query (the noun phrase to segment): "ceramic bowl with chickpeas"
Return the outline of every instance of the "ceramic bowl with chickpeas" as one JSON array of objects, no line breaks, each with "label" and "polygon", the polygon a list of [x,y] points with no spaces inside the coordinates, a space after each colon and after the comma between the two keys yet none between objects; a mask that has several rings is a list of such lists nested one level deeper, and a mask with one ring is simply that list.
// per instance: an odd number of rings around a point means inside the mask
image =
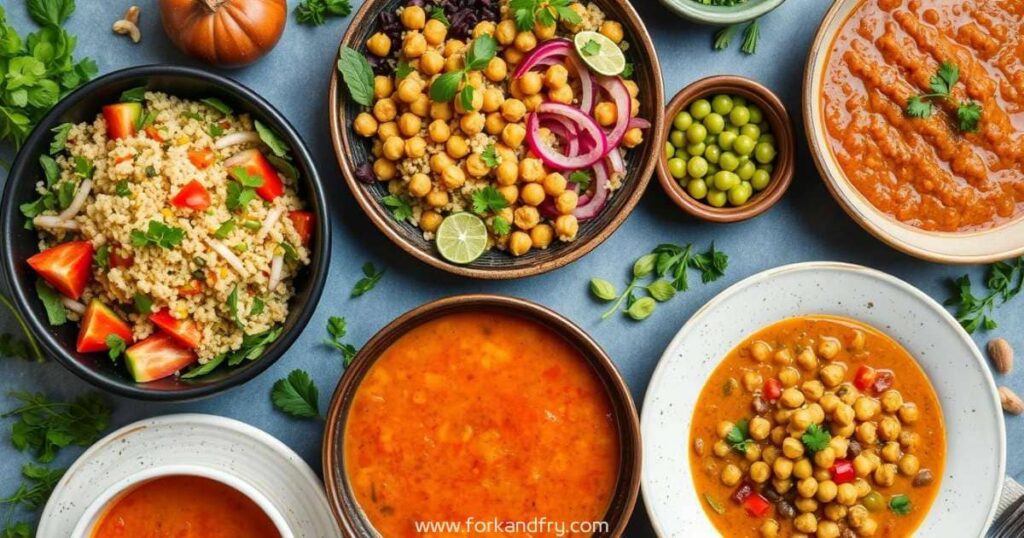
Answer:
[{"label": "ceramic bowl with chickpeas", "polygon": [[513,14],[505,4],[488,0],[453,0],[442,2],[381,0],[366,2],[354,18],[340,46],[361,53],[375,73],[371,105],[359,105],[344,74],[333,74],[330,95],[332,138],[346,181],[362,209],[387,238],[423,262],[458,275],[487,279],[519,278],[550,271],[582,257],[611,235],[630,213],[644,191],[656,164],[662,137],[663,93],[660,67],[648,33],[628,1],[575,2],[560,9],[538,8],[534,14]]},{"label": "ceramic bowl with chickpeas", "polygon": [[995,510],[1005,470],[1005,432],[994,383],[973,341],[940,305],[909,284],[876,270],[847,264],[812,262],[776,268],[753,276],[724,291],[689,320],[666,349],[647,392],[641,426],[646,457],[642,485],[647,510],[659,536],[797,537],[852,538],[874,536],[983,537]]}]

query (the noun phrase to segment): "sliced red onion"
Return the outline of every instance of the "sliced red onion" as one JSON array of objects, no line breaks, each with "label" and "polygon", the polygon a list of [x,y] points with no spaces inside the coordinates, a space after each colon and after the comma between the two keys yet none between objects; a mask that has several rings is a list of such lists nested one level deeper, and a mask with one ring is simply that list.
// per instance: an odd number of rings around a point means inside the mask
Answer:
[{"label": "sliced red onion", "polygon": [[527,57],[522,60],[513,73],[512,78],[517,79],[521,77],[526,73],[538,67],[546,67],[558,63],[564,62],[565,58],[569,57],[573,54],[574,48],[572,42],[567,39],[561,38],[547,40],[536,47]]},{"label": "sliced red onion", "polygon": [[79,186],[77,191],[70,205],[56,217],[60,220],[66,221],[76,216],[84,205],[87,198],[90,193],[93,183],[91,179],[85,179]]},{"label": "sliced red onion", "polygon": [[616,105],[617,113],[617,117],[616,122],[612,129],[607,135],[607,143],[609,147],[616,148],[620,145],[623,137],[629,125],[630,119],[631,102],[631,97],[626,86],[619,77],[598,77],[597,82],[611,97]]},{"label": "sliced red onion", "polygon": [[593,193],[591,197],[585,201],[581,198],[580,203],[573,212],[579,222],[583,222],[595,218],[605,206],[610,193],[609,189],[607,169],[605,162],[601,162],[593,167],[594,178],[593,183]]},{"label": "sliced red onion", "polygon": [[[608,151],[609,146],[604,133],[593,118],[574,107],[557,103],[546,102],[540,104],[534,113],[530,114],[527,125],[527,141],[530,149],[542,159],[547,167],[562,171],[583,169],[588,168],[601,159]],[[540,119],[548,115],[559,116],[571,121],[577,128],[580,136],[589,135],[592,140],[599,141],[589,151],[571,156],[557,152],[542,140],[539,134]]]},{"label": "sliced red onion", "polygon": [[588,114],[592,113],[595,105],[595,83],[594,78],[585,64],[574,56],[569,56],[567,62],[576,72],[580,85],[579,108]]},{"label": "sliced red onion", "polygon": [[611,171],[618,174],[623,175],[625,174],[625,166],[623,158],[619,150],[616,148],[608,153],[608,159]]},{"label": "sliced red onion", "polygon": [[239,132],[226,135],[216,140],[213,146],[217,149],[225,149],[225,148],[246,143],[250,143],[261,142],[258,133],[254,131],[246,131],[244,132]]},{"label": "sliced red onion", "polygon": [[205,240],[208,246],[213,250],[243,278],[248,278],[249,275],[240,259],[226,246],[218,240],[209,238]]},{"label": "sliced red onion", "polygon": [[627,131],[634,128],[647,129],[651,127],[651,123],[646,119],[637,117],[632,117],[629,121],[627,125]]},{"label": "sliced red onion", "polygon": [[548,129],[556,136],[566,141],[567,147],[566,155],[571,156],[576,156],[579,152],[579,141],[578,132],[573,124],[563,118],[552,116],[547,116],[541,120],[541,126]]}]

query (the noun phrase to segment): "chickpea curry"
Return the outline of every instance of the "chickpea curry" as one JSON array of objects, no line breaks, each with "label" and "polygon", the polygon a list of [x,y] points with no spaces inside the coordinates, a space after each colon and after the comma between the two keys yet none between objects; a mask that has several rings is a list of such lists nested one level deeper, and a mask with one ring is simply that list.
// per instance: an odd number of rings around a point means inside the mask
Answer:
[{"label": "chickpea curry", "polygon": [[693,418],[689,451],[695,486],[707,514],[717,529],[729,538],[815,537],[819,538],[910,537],[923,520],[938,493],[945,460],[945,431],[940,405],[931,384],[912,356],[890,337],[869,326],[850,319],[829,316],[793,317],[761,329],[732,350],[706,383]]},{"label": "chickpea curry", "polygon": [[[553,522],[602,521],[616,488],[620,456],[616,422],[605,387],[580,352],[558,334],[535,322],[513,315],[481,311],[449,314],[425,323],[401,336],[379,357],[359,385],[347,416],[344,446],[346,475],[356,499],[376,531],[389,538],[421,536],[414,528],[418,521],[484,521],[525,522],[540,517]],[[527,536],[510,532],[501,536]],[[554,536],[543,532],[532,536]]]}]

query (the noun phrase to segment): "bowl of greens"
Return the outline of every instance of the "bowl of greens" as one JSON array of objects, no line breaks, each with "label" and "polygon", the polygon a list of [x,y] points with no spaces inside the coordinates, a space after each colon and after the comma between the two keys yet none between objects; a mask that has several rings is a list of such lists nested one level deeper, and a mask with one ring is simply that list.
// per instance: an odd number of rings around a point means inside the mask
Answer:
[{"label": "bowl of greens", "polygon": [[680,16],[698,23],[716,25],[731,25],[750,21],[768,13],[781,5],[786,0],[660,0],[666,7]]}]

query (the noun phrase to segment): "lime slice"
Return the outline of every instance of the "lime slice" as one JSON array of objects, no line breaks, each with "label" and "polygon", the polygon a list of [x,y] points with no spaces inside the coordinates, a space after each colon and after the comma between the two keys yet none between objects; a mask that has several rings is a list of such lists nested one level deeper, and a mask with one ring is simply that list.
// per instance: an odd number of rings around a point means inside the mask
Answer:
[{"label": "lime slice", "polygon": [[591,31],[581,31],[575,35],[574,40],[576,50],[585,63],[593,70],[602,75],[609,76],[617,76],[624,71],[626,63],[625,57],[620,47],[610,39],[599,32]]},{"label": "lime slice", "polygon": [[457,264],[467,264],[475,260],[484,253],[488,245],[488,234],[484,221],[478,217],[468,212],[461,212],[450,215],[443,220],[437,231],[435,241],[440,254],[446,259]]}]

